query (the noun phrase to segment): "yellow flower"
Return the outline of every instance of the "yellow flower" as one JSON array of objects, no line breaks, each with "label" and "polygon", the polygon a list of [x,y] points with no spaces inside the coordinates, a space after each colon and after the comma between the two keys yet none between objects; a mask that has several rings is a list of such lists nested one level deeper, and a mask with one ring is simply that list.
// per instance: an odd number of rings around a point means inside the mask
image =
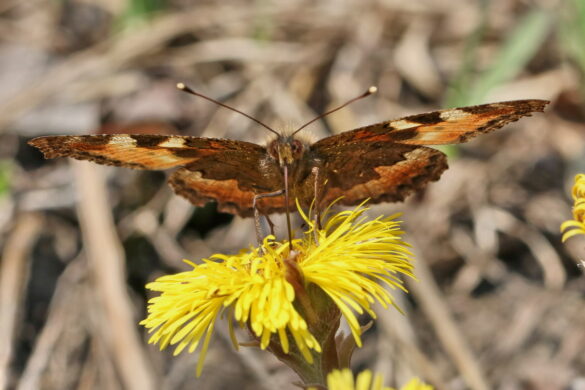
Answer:
[{"label": "yellow flower", "polygon": [[310,228],[306,235],[300,250],[299,265],[306,282],[318,285],[336,304],[348,323],[357,345],[361,346],[361,329],[354,312],[361,314],[365,312],[376,318],[372,305],[377,300],[385,308],[396,303],[386,288],[406,290],[399,275],[403,274],[413,277],[412,270],[411,254],[406,243],[401,240],[402,232],[396,219],[397,215],[369,220],[363,215],[367,209],[362,204],[353,210],[343,211],[328,219],[323,229],[317,231],[317,243],[314,238],[315,224],[298,208],[303,218]]},{"label": "yellow flower", "polygon": [[[383,377],[379,374],[373,375],[371,371],[369,370],[362,371],[355,380],[352,372],[348,369],[342,370],[333,370],[327,377],[327,386],[328,390],[396,390],[393,388],[383,386]],[[414,378],[399,389],[401,390],[433,390],[433,387],[425,384],[417,378]],[[308,388],[312,390],[316,388]]]},{"label": "yellow flower", "polygon": [[237,347],[231,326],[233,318],[242,324],[249,322],[254,333],[261,341],[261,347],[266,348],[273,333],[277,333],[284,351],[288,353],[288,341],[286,330],[290,332],[300,351],[310,360],[309,348],[320,352],[320,346],[307,329],[307,324],[293,306],[294,292],[290,285],[285,279],[284,270],[279,260],[286,249],[285,245],[274,246],[267,238],[263,245],[265,255],[255,249],[230,256],[214,255],[202,265],[191,264],[192,270],[174,275],[164,276],[147,285],[150,290],[162,292],[160,296],[153,298],[149,301],[148,317],[140,323],[147,328],[155,331],[149,342],[159,343],[161,349],[177,344],[174,352],[175,356],[188,346],[190,353],[194,351],[203,339],[196,375],[200,375],[205,355],[214,327],[217,316],[227,308],[228,319],[234,343]]},{"label": "yellow flower", "polygon": [[406,385],[402,386],[400,390],[433,390],[432,386],[426,384],[419,379],[417,378],[412,378]]},{"label": "yellow flower", "polygon": [[585,234],[585,174],[578,174],[575,178],[575,183],[572,189],[572,196],[575,202],[573,209],[573,220],[565,221],[561,226],[561,232],[563,232],[562,241],[564,242],[571,237],[580,234]]},{"label": "yellow flower", "polygon": [[[234,343],[237,347],[232,327],[233,320],[249,328],[256,337],[262,349],[272,346],[273,353],[289,354],[291,336],[297,352],[309,363],[313,363],[313,353],[321,352],[321,343],[328,341],[315,338],[328,333],[326,326],[337,328],[330,310],[326,316],[318,310],[336,305],[347,320],[357,344],[361,345],[361,330],[354,313],[366,312],[375,317],[371,306],[376,300],[386,307],[395,303],[385,287],[404,289],[398,274],[413,275],[410,254],[400,236],[399,223],[391,217],[368,220],[362,215],[367,210],[361,205],[354,210],[341,212],[327,220],[323,229],[316,229],[314,223],[299,209],[309,227],[301,239],[292,240],[293,252],[289,247],[289,242],[276,242],[272,236],[266,238],[260,248],[246,249],[235,255],[214,255],[199,265],[191,263],[193,270],[163,277],[147,285],[148,289],[162,293],[149,301],[148,317],[140,323],[153,332],[150,343],[159,343],[161,349],[176,344],[175,355],[187,348],[192,353],[202,343],[197,371],[200,375],[205,354],[219,314],[226,313]],[[315,294],[312,286],[317,286],[325,295]],[[322,297],[326,298],[324,306]]]}]

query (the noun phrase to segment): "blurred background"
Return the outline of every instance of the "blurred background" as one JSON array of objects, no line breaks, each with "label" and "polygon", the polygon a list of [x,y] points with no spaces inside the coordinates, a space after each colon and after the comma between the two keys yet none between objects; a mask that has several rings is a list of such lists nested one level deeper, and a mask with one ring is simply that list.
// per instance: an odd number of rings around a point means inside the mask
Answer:
[{"label": "blurred background", "polygon": [[[441,149],[449,155],[450,168],[441,179],[404,203],[374,206],[371,215],[403,212],[407,240],[416,254],[418,283],[410,283],[411,296],[396,295],[406,315],[383,309],[353,360],[354,369],[370,368],[384,374],[388,383],[396,386],[415,374],[442,389],[483,389],[528,390],[585,389],[585,281],[578,262],[585,257],[585,238],[576,237],[561,245],[558,225],[571,217],[570,189],[575,173],[585,172],[585,2],[581,0],[353,0],[221,1],[157,0],[1,0],[0,5],[0,325],[0,389],[293,389],[294,374],[265,352],[249,348],[234,352],[223,323],[216,330],[201,378],[195,379],[196,353],[177,356],[146,344],[148,337],[140,326],[150,294],[143,285],[159,276],[189,269],[181,259],[196,261],[217,252],[229,253],[254,244],[253,220],[217,213],[213,204],[195,209],[165,186],[165,173],[101,167],[61,159],[48,161],[26,143],[32,137],[54,134],[86,134],[98,132],[141,132],[230,138],[263,143],[268,132],[246,118],[174,89],[178,81],[280,128],[303,123],[376,84],[380,92],[312,125],[308,132],[318,138],[380,121],[442,108],[525,98],[552,100],[547,110],[465,144]],[[278,234],[284,234],[282,219],[275,218]]]}]

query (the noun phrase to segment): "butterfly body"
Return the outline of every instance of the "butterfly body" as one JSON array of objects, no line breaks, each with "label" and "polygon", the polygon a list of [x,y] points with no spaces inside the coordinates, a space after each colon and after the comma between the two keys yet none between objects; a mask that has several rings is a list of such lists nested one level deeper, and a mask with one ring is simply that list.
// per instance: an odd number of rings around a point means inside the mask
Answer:
[{"label": "butterfly body", "polygon": [[[447,167],[446,156],[439,151],[425,146],[466,142],[471,137],[494,130],[533,112],[542,112],[548,101],[538,100],[519,100],[432,112],[379,123],[349,131],[311,143],[295,135],[279,135],[265,146],[237,140],[181,136],[155,135],[124,135],[51,136],[36,138],[28,142],[42,151],[47,158],[66,156],[82,160],[89,160],[101,164],[153,170],[179,168],[170,176],[169,183],[174,191],[196,205],[202,205],[210,201],[217,201],[219,210],[243,216],[251,216],[253,199],[257,195],[281,191],[285,188],[285,166],[288,174],[290,209],[297,198],[305,207],[315,199],[315,187],[319,192],[319,208],[340,197],[343,205],[354,205],[369,197],[372,202],[402,201],[407,195],[424,187],[428,182],[437,180]],[[257,205],[261,214],[284,212],[286,208],[284,195],[260,199]]]}]

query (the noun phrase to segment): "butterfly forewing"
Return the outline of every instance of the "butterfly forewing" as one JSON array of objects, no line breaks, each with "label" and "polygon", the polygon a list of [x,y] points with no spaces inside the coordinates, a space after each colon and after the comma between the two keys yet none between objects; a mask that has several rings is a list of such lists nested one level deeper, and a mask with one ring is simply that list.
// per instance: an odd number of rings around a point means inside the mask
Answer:
[{"label": "butterfly forewing", "polygon": [[542,112],[548,101],[542,100],[520,100],[495,103],[444,110],[409,116],[400,119],[383,122],[367,126],[326,138],[317,142],[315,146],[354,142],[390,141],[403,144],[422,145],[432,145],[453,144],[466,142],[471,138],[483,133],[487,133],[497,129],[524,116],[530,116],[532,112]]},{"label": "butterfly forewing", "polygon": [[158,170],[187,165],[203,157],[230,150],[242,151],[260,156],[265,155],[265,149],[258,145],[240,141],[182,136],[152,135],[138,135],[118,134],[113,135],[57,136],[40,137],[29,141],[30,144],[40,149],[46,158],[65,157],[71,157],[76,159],[93,161],[100,164],[120,166],[138,169]]},{"label": "butterfly forewing", "polygon": [[[264,147],[243,141],[182,136],[132,135],[114,135],[60,136],[39,137],[28,142],[40,149],[47,158],[70,157],[81,160],[87,160],[106,165],[112,165],[137,169],[160,170],[178,167],[184,167],[171,176],[170,183],[175,191],[197,205],[202,205],[211,200],[217,200],[220,210],[246,216],[251,213],[253,194],[275,191],[282,187],[282,176],[277,165],[268,158]],[[266,199],[261,205],[274,202]],[[266,206],[267,209],[273,209],[277,206]],[[283,206],[274,211],[283,211]]]}]

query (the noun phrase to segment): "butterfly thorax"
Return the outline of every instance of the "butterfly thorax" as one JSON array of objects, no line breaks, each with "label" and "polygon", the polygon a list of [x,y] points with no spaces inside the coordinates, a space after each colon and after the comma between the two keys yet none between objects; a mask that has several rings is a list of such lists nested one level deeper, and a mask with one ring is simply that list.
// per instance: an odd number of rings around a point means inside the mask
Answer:
[{"label": "butterfly thorax", "polygon": [[267,150],[270,156],[276,161],[277,161],[280,167],[286,166],[294,169],[294,168],[301,159],[305,151],[305,146],[301,141],[290,136],[280,136],[268,143]]}]

